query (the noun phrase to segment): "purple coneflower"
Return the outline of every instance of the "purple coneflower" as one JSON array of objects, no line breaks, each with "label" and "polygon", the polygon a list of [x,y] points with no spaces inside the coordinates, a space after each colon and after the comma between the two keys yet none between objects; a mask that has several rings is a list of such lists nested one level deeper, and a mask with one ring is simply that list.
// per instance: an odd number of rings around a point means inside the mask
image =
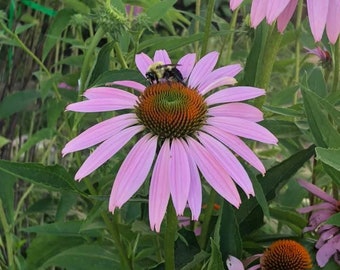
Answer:
[{"label": "purple coneflower", "polygon": [[302,180],[298,180],[299,184],[307,190],[316,196],[324,201],[324,202],[310,206],[298,209],[298,213],[308,213],[312,212],[310,216],[308,226],[304,228],[303,232],[315,231],[319,236],[319,238],[315,246],[318,250],[316,254],[316,258],[317,262],[320,267],[324,267],[333,255],[333,257],[336,263],[340,265],[340,228],[334,225],[324,223],[333,215],[340,212],[340,202],[335,199],[322,190],[318,187],[306,181]]},{"label": "purple coneflower", "polygon": [[[242,165],[231,151],[236,153],[261,173],[265,174],[265,168],[259,159],[239,137],[245,138],[271,144],[277,144],[276,137],[256,122],[263,120],[263,113],[256,108],[240,101],[251,99],[266,94],[263,89],[251,87],[225,87],[236,83],[234,76],[242,70],[239,64],[225,66],[214,70],[219,54],[211,51],[195,64],[196,54],[188,54],[181,58],[176,66],[183,77],[183,82],[165,80],[146,86],[134,81],[116,81],[111,84],[136,90],[136,94],[114,87],[98,87],[89,89],[83,93],[88,100],[68,105],[66,109],[70,111],[84,112],[125,111],[120,114],[91,127],[69,142],[62,151],[63,155],[100,144],[90,155],[75,175],[75,179],[79,180],[90,174],[114,155],[134,137],[138,139],[123,162],[115,178],[109,202],[109,210],[113,212],[116,207],[120,208],[141,186],[152,169],[149,194],[149,214],[150,226],[158,232],[170,197],[171,196],[177,215],[182,215],[187,203],[190,208],[193,220],[197,220],[200,214],[202,205],[202,194],[199,170],[210,185],[224,198],[234,206],[239,207],[241,200],[235,183],[248,195],[254,195],[252,183]],[[143,53],[136,55],[135,60],[139,71],[145,76],[152,64],[156,63],[172,64],[166,50],[157,50],[153,59]]]},{"label": "purple coneflower", "polygon": [[[336,42],[340,33],[340,1],[336,0],[307,0],[307,8],[310,27],[315,41],[317,42],[321,40],[325,27],[329,41],[333,44]],[[276,19],[279,32],[283,32],[291,19],[297,6],[298,0],[283,0],[279,1],[259,0],[253,0],[251,8],[251,26],[256,28],[265,17],[269,25],[272,24]],[[236,9],[241,4],[243,0],[230,0],[230,6],[232,10]]]},{"label": "purple coneflower", "polygon": [[[231,256],[230,255],[227,261],[227,266],[229,270],[245,270],[243,269],[252,270],[307,270],[312,269],[312,262],[310,256],[308,252],[302,245],[297,242],[292,240],[279,240],[274,242],[267,248],[263,254],[258,254],[247,258],[243,263],[235,257]],[[247,268],[250,264],[260,257],[260,264],[255,265],[251,267]]]}]

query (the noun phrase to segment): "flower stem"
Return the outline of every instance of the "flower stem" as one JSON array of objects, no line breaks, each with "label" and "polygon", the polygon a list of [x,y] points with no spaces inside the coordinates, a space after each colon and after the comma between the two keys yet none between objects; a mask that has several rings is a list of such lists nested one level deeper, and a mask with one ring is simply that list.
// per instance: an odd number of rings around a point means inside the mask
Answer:
[{"label": "flower stem", "polygon": [[0,221],[2,225],[3,230],[5,235],[6,243],[7,254],[8,260],[8,266],[9,266],[13,267],[10,269],[16,269],[14,260],[13,247],[13,238],[11,234],[11,228],[9,224],[7,222],[6,215],[3,206],[1,198],[0,199]]},{"label": "flower stem", "polygon": [[340,43],[339,39],[338,39],[334,47],[335,48],[334,57],[334,74],[333,78],[332,91],[333,93],[336,92],[339,83],[340,67]]},{"label": "flower stem", "polygon": [[[195,20],[194,29],[194,33],[197,34],[201,31],[199,31],[200,29],[200,22],[198,18],[200,17],[201,1],[202,0],[197,0],[196,3],[195,10],[195,14],[197,19]],[[198,52],[199,42],[195,42],[194,45],[194,51],[197,55]]]},{"label": "flower stem", "polygon": [[127,69],[128,67],[128,66],[123,56],[123,54],[119,46],[118,42],[114,42],[114,48],[117,55],[118,60],[120,63],[123,69]]},{"label": "flower stem", "polygon": [[80,89],[80,94],[82,94],[87,86],[88,82],[90,78],[90,72],[91,64],[90,62],[93,55],[95,49],[101,39],[104,35],[105,33],[102,27],[99,27],[97,31],[94,36],[93,36],[90,44],[89,45],[84,57],[84,61],[82,67],[80,75],[80,84],[79,91]]},{"label": "flower stem", "polygon": [[212,18],[214,11],[214,4],[215,0],[208,0],[207,11],[205,25],[204,32],[203,43],[201,51],[201,54],[202,56],[206,54],[207,50],[208,44],[211,28]]},{"label": "flower stem", "polygon": [[201,234],[199,239],[199,243],[202,250],[206,249],[206,246],[208,242],[208,235],[209,227],[213,211],[214,205],[216,198],[217,194],[215,190],[213,189],[211,189],[209,198],[207,204],[207,208],[205,209],[204,220],[202,225],[202,229]]},{"label": "flower stem", "polygon": [[177,225],[178,223],[176,213],[173,205],[171,199],[168,204],[166,217],[166,221],[167,221],[165,234],[164,238],[164,242],[165,270],[171,270],[175,269],[175,255],[174,251],[176,234],[177,230]]},{"label": "flower stem", "polygon": [[233,44],[234,42],[234,38],[236,26],[237,18],[239,10],[239,8],[237,8],[232,14],[229,31],[230,29],[230,33],[226,35],[223,45],[221,49],[221,54],[224,50],[224,47],[227,42],[226,56],[225,59],[226,59],[226,63],[229,63],[231,58]]},{"label": "flower stem", "polygon": [[[303,5],[303,0],[299,0],[297,8],[296,19],[296,23],[295,27],[297,32],[295,47],[295,83],[299,83],[300,65],[301,58],[300,55],[301,46],[300,42],[301,24]],[[297,103],[297,93],[295,93],[293,101],[293,105]]]},{"label": "flower stem", "polygon": [[[259,59],[261,65],[258,66],[260,70],[256,73],[255,86],[260,88],[267,89],[269,84],[272,71],[280,45],[282,38],[282,34],[277,31],[275,23],[274,25],[273,23],[271,31],[268,31],[268,34],[264,48],[263,47],[262,59]],[[255,100],[255,105],[260,108],[261,108],[265,101],[265,97],[260,97]]]}]

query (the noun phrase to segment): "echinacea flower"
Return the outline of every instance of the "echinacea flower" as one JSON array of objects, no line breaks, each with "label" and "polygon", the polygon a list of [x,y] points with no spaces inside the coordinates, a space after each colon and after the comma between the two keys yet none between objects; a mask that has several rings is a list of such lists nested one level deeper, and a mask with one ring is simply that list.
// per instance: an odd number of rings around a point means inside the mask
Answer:
[{"label": "echinacea flower", "polygon": [[316,254],[316,259],[319,266],[321,267],[325,266],[332,256],[336,263],[340,265],[340,227],[333,225],[324,223],[333,215],[340,212],[340,202],[322,190],[318,187],[306,181],[302,180],[298,180],[298,183],[308,191],[324,201],[318,204],[313,205],[298,209],[299,213],[311,213],[309,219],[308,226],[304,228],[303,232],[315,231],[319,236],[319,238],[315,246],[318,250]]},{"label": "echinacea flower", "polygon": [[[134,81],[115,81],[110,84],[124,88],[134,89],[137,94],[118,88],[108,87],[99,87],[88,89],[83,93],[87,100],[68,105],[66,109],[70,111],[87,112],[121,111],[121,114],[93,126],[69,142],[62,151],[63,155],[100,144],[89,156],[75,175],[76,181],[86,177],[113,156],[135,136],[137,141],[124,160],[115,178],[109,201],[109,211],[114,212],[116,207],[120,208],[141,187],[151,169],[151,177],[149,193],[149,214],[150,226],[158,232],[170,198],[171,197],[177,215],[182,215],[187,203],[191,210],[192,220],[197,220],[200,214],[202,203],[202,194],[199,170],[210,185],[224,198],[234,206],[239,207],[241,201],[236,184],[248,195],[254,195],[252,183],[246,171],[232,152],[238,155],[264,175],[265,169],[258,157],[252,151],[239,137],[245,138],[271,144],[277,144],[277,138],[257,122],[263,120],[263,113],[258,109],[242,101],[265,95],[264,89],[249,87],[225,87],[236,83],[234,76],[241,71],[240,65],[236,64],[214,69],[219,56],[217,52],[211,52],[203,57],[195,64],[196,54],[187,54],[179,60],[176,67],[183,77],[183,82],[164,80],[146,86]],[[152,65],[159,62],[169,65],[171,61],[166,50],[157,50],[153,59],[142,53],[135,56],[136,66],[144,76]]]},{"label": "echinacea flower", "polygon": [[250,264],[257,259],[260,258],[260,264],[255,265],[246,269],[251,270],[255,270],[259,269],[264,270],[305,270],[312,269],[312,262],[310,256],[308,252],[302,245],[295,241],[286,239],[276,241],[267,248],[263,254],[258,254],[250,257],[246,259],[243,263],[235,257],[229,256],[227,262],[227,266],[229,270],[244,270]]},{"label": "echinacea flower", "polygon": [[[340,1],[336,0],[307,0],[307,5],[308,17],[313,37],[316,42],[320,41],[322,37],[325,27],[329,41],[333,44],[336,42],[340,33]],[[297,6],[298,0],[283,0],[279,1],[257,0],[253,0],[251,8],[251,26],[256,28],[265,17],[268,24],[272,24],[277,19],[277,29],[282,33],[285,29],[293,15]],[[230,0],[230,6],[232,10],[236,9],[241,4],[243,0]]]}]

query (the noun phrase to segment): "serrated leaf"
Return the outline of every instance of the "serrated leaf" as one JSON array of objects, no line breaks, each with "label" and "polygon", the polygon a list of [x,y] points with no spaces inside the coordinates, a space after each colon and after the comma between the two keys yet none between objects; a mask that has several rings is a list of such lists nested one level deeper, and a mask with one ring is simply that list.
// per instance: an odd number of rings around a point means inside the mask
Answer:
[{"label": "serrated leaf", "polygon": [[335,149],[331,149],[327,148],[316,147],[315,152],[316,150],[317,158],[317,159],[330,166],[339,171],[340,171],[340,148]]},{"label": "serrated leaf", "polygon": [[39,163],[27,163],[13,162],[5,160],[0,160],[0,170],[4,172],[40,186],[50,190],[64,191],[71,191],[81,193],[77,188],[72,176],[62,167],[59,165],[49,166],[45,166]]},{"label": "serrated leaf", "polygon": [[334,148],[340,147],[340,135],[338,131],[334,127],[329,120],[327,113],[328,109],[327,107],[321,105],[320,99],[322,98],[306,88],[301,89],[303,96],[304,106],[309,126],[314,138],[317,145],[318,146],[326,148],[331,147],[336,147]]},{"label": "serrated leaf", "polygon": [[26,91],[17,92],[12,94],[5,97],[0,104],[0,119],[3,118],[9,117],[15,113],[20,112],[26,109],[27,107],[31,105],[40,97],[40,93],[36,91],[32,90],[24,90]]},{"label": "serrated leaf", "polygon": [[217,244],[217,242],[216,244],[212,238],[211,241],[211,254],[209,262],[207,269],[209,270],[224,269],[224,264],[222,259],[222,255]]},{"label": "serrated leaf", "polygon": [[56,44],[61,36],[61,35],[64,30],[68,25],[72,15],[74,14],[74,11],[73,11],[69,9],[63,9],[59,11],[58,11],[57,15],[56,15],[52,24],[51,24],[47,33],[47,37],[44,43],[43,51],[42,56],[42,61],[44,61],[51,50]]}]

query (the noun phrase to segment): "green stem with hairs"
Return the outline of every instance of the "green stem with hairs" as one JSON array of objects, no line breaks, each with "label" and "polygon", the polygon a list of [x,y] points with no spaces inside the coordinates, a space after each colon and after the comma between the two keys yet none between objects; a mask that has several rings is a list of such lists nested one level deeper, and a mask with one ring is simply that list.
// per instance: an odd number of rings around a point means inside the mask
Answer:
[{"label": "green stem with hairs", "polygon": [[166,216],[166,229],[164,239],[164,246],[165,266],[165,270],[171,270],[175,269],[175,254],[174,252],[177,229],[178,222],[175,210],[173,204],[171,200],[169,200]]},{"label": "green stem with hairs", "polygon": [[212,16],[213,18],[214,8],[214,4],[215,0],[208,0],[207,11],[205,24],[204,31],[204,35],[202,43],[201,56],[205,55],[207,52],[208,43],[211,30]]},{"label": "green stem with hairs", "polygon": [[333,64],[334,62],[334,72],[332,88],[332,92],[335,93],[338,87],[339,82],[340,70],[340,43],[339,39],[338,39],[334,47],[334,59]]},{"label": "green stem with hairs", "polygon": [[[39,58],[24,44],[18,36],[18,35],[12,32],[4,23],[0,21],[0,27],[18,44],[20,48],[28,54],[39,66],[47,75],[49,77],[51,77],[51,74],[47,68]],[[59,92],[58,89],[54,83],[53,85],[53,89],[55,93],[57,100],[61,100],[61,97]]]},{"label": "green stem with hairs", "polygon": [[[259,59],[259,63],[262,63],[258,67],[258,71],[256,74],[255,82],[255,86],[260,88],[267,89],[268,88],[272,71],[280,45],[282,38],[282,34],[278,32],[276,28],[276,24],[273,24],[270,31],[268,31],[268,34],[264,48],[263,47],[262,59]],[[259,108],[261,108],[265,101],[265,97],[260,97],[255,100],[254,104]]]},{"label": "green stem with hairs", "polygon": [[234,41],[235,32],[237,19],[239,8],[237,8],[232,14],[230,25],[230,33],[227,35],[226,36],[225,40],[221,49],[221,53],[223,52],[225,44],[227,44],[226,55],[226,63],[229,63],[231,59],[232,49]]},{"label": "green stem with hairs", "polygon": [[[196,18],[194,28],[194,33],[197,34],[201,31],[199,31],[200,29],[200,22],[198,18],[199,18],[200,14],[201,4],[201,0],[197,0],[196,2],[195,11],[195,15],[197,16],[197,20]],[[194,45],[194,50],[197,55],[198,52],[199,42],[195,42]]]},{"label": "green stem with hairs", "polygon": [[97,31],[93,37],[87,49],[84,57],[84,61],[82,67],[80,75],[80,94],[82,94],[86,88],[88,84],[88,82],[90,78],[91,61],[94,53],[95,48],[96,48],[99,42],[105,34],[105,32],[102,27],[99,27]]},{"label": "green stem with hairs", "polygon": [[299,0],[297,8],[296,17],[296,22],[295,26],[297,34],[296,37],[295,56],[295,82],[297,83],[299,82],[300,66],[301,57],[300,56],[301,43],[300,43],[301,23],[303,7],[303,0]]},{"label": "green stem with hairs", "polygon": [[204,215],[204,219],[202,225],[201,235],[199,237],[198,241],[202,250],[206,249],[206,247],[208,242],[208,238],[209,226],[211,221],[212,213],[213,215],[214,204],[216,200],[217,194],[215,190],[213,189],[211,189],[209,198],[207,203],[207,207],[205,210]]},{"label": "green stem with hairs", "polygon": [[114,42],[114,47],[118,60],[120,63],[123,69],[127,69],[128,67],[128,66],[124,58],[123,54],[119,45],[118,42]]}]

